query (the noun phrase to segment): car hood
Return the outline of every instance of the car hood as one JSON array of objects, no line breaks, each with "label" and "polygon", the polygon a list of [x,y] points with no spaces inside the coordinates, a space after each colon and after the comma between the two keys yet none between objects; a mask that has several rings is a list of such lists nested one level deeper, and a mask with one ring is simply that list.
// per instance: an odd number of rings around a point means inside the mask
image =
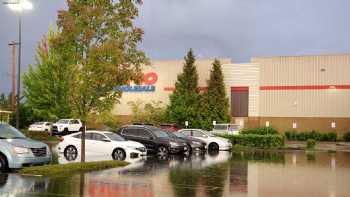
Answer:
[{"label": "car hood", "polygon": [[25,139],[7,139],[8,142],[14,146],[28,148],[39,148],[46,147],[48,146],[44,143],[27,138],[23,138]]}]

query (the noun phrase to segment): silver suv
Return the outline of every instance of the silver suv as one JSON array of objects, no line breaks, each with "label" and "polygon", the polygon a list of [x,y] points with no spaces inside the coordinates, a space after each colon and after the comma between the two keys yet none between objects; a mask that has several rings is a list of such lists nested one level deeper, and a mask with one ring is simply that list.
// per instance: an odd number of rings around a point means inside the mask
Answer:
[{"label": "silver suv", "polygon": [[19,131],[13,127],[9,125],[4,123],[0,123],[0,170],[3,171],[9,168],[21,168],[25,166],[44,164],[51,162],[51,153],[49,147],[44,143],[27,138],[26,136]]}]

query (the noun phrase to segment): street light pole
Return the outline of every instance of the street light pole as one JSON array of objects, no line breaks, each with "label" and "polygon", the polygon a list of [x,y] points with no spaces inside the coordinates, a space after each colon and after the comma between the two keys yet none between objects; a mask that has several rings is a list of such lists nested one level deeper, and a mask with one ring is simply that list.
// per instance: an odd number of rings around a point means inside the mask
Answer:
[{"label": "street light pole", "polygon": [[16,128],[19,129],[20,127],[20,93],[21,75],[21,48],[22,44],[21,40],[22,38],[21,34],[22,24],[22,13],[21,10],[18,16],[19,20],[18,19],[19,24],[17,25],[19,25],[18,46],[18,70],[17,81],[17,85],[16,108]]},{"label": "street light pole", "polygon": [[17,82],[17,86],[16,105],[16,128],[19,129],[20,125],[20,102],[21,98],[20,93],[21,70],[21,57],[22,35],[22,10],[27,9],[32,9],[32,5],[29,0],[19,0],[15,1],[3,2],[3,4],[7,5],[12,9],[16,11],[18,11],[18,29],[19,27],[18,34],[18,65]]}]

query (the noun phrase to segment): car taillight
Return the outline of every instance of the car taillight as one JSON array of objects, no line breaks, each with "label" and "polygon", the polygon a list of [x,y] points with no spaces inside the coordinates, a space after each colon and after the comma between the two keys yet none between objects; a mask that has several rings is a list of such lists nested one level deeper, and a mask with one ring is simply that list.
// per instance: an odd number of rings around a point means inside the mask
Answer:
[{"label": "car taillight", "polygon": [[60,142],[64,141],[64,138],[61,136],[59,137],[58,138]]}]

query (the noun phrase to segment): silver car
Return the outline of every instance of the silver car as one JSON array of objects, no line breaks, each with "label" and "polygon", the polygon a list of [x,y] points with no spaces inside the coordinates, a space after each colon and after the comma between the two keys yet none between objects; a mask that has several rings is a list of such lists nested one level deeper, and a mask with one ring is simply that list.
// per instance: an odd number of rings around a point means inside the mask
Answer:
[{"label": "silver car", "polygon": [[51,152],[48,146],[44,143],[27,138],[26,136],[19,131],[13,127],[9,125],[4,123],[0,123],[0,170],[3,171],[9,168],[13,169],[16,168],[20,168],[33,165],[45,164],[50,162],[52,157]]}]

